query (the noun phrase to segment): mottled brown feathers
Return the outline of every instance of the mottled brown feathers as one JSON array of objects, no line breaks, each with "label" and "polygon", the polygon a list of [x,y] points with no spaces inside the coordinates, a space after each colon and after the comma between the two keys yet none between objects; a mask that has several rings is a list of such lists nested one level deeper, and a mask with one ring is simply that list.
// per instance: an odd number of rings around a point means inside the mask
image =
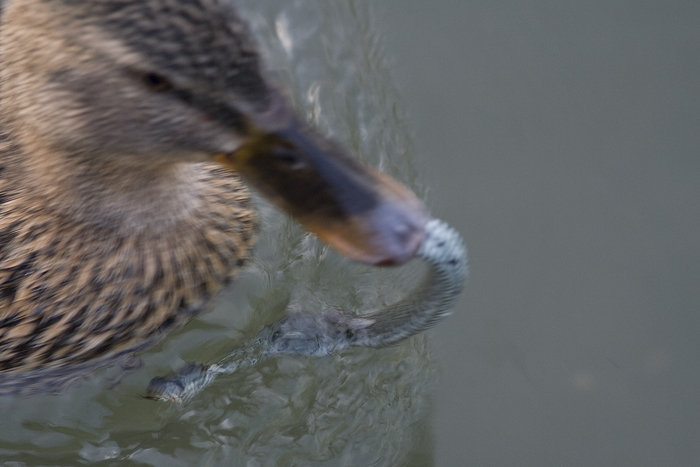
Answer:
[{"label": "mottled brown feathers", "polygon": [[206,207],[198,215],[183,220],[167,232],[152,234],[149,230],[134,236],[125,236],[106,228],[87,226],[53,214],[14,188],[0,173],[1,192],[5,199],[0,207],[0,371],[16,372],[39,366],[82,362],[108,355],[135,349],[198,312],[219,289],[231,280],[234,273],[248,256],[256,232],[256,218],[247,191],[238,178],[226,170],[210,164],[199,164],[194,187]]},{"label": "mottled brown feathers", "polygon": [[[238,177],[226,169],[212,164],[193,165],[195,176],[190,187],[201,200],[202,209],[164,232],[143,231],[136,235],[125,235],[118,230],[79,223],[50,211],[41,202],[16,184],[17,168],[10,165],[0,169],[0,342],[0,393],[42,390],[57,382],[45,376],[18,388],[10,375],[17,374],[26,380],[33,370],[59,369],[66,381],[82,376],[80,363],[91,369],[100,361],[109,362],[113,358],[152,343],[202,309],[210,298],[229,282],[248,257],[255,241],[258,221],[247,190]],[[8,158],[9,144],[0,144],[0,160]]]},{"label": "mottled brown feathers", "polygon": [[209,162],[213,154],[233,151],[243,141],[241,113],[265,112],[275,94],[266,83],[252,41],[243,22],[225,0],[9,0],[2,3],[0,39],[0,394],[57,388],[97,364],[147,346],[200,310],[234,275],[248,257],[255,240],[257,221],[248,192],[236,174]]}]

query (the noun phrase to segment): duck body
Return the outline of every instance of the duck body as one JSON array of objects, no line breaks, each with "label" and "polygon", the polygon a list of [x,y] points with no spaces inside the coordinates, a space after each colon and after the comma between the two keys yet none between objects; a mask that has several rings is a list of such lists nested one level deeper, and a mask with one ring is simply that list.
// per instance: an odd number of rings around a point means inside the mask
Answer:
[{"label": "duck body", "polygon": [[0,175],[0,326],[0,393],[29,393],[46,389],[56,390],[90,370],[107,364],[157,341],[169,331],[182,325],[197,312],[225,285],[229,283],[248,258],[256,238],[258,221],[247,189],[238,176],[216,164],[190,164],[183,168],[190,179],[188,186],[193,198],[190,212],[176,221],[169,222],[166,229],[140,229],[136,232],[125,232],[122,227],[85,223],[55,211],[15,181],[24,179],[21,166],[11,164],[16,157],[9,143],[0,146],[0,157],[5,165]]},{"label": "duck body", "polygon": [[388,177],[361,166],[295,115],[284,93],[278,90],[263,68],[247,28],[228,0],[6,0],[1,6],[0,39],[0,394],[52,390],[96,367],[151,344],[198,312],[232,278],[250,255],[259,225],[244,180],[348,257],[370,263],[400,263],[412,258],[422,240],[427,216],[413,193]]}]

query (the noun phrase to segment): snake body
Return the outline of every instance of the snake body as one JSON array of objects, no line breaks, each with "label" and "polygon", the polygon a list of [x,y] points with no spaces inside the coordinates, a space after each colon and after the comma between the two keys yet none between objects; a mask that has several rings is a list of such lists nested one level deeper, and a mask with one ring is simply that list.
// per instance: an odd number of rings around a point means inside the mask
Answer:
[{"label": "snake body", "polygon": [[443,221],[434,218],[426,225],[426,236],[416,256],[427,264],[428,270],[422,282],[405,298],[394,304],[367,314],[357,315],[337,310],[327,310],[320,313],[304,312],[288,315],[272,325],[266,327],[255,337],[236,349],[218,363],[210,366],[191,364],[177,373],[152,379],[147,390],[147,398],[183,403],[190,399],[212,382],[218,374],[232,373],[242,367],[251,366],[263,359],[282,354],[304,356],[324,356],[349,347],[360,346],[376,348],[389,346],[428,329],[451,313],[453,304],[463,287],[467,274],[467,259],[466,248],[460,234]]}]

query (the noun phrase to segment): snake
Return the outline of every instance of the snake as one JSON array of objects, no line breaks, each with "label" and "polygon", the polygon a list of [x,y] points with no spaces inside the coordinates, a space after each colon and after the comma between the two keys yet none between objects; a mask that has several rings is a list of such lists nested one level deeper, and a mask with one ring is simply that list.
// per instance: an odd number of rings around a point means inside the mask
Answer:
[{"label": "snake", "polygon": [[257,336],[245,342],[216,364],[206,365],[193,363],[186,366],[179,371],[166,376],[153,378],[148,385],[146,397],[154,400],[181,403],[189,401],[222,374],[230,374],[244,367],[251,367],[263,360],[281,355],[322,357],[352,347],[380,348],[390,346],[429,329],[452,313],[453,305],[464,286],[468,271],[467,249],[460,234],[446,223],[438,219],[431,219],[425,226],[426,235],[415,256],[427,265],[427,270],[421,282],[400,301],[369,313],[359,314],[333,309],[316,312],[297,312],[286,316],[270,326],[266,326]]}]

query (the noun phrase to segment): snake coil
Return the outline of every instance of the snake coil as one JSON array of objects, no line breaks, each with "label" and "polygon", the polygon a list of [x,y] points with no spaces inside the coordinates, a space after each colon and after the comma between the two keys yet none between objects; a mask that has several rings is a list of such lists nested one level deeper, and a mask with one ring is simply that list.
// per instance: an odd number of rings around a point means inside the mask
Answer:
[{"label": "snake coil", "polygon": [[218,363],[210,366],[191,364],[177,373],[152,379],[147,390],[147,397],[156,400],[164,400],[181,403],[189,400],[213,381],[218,374],[231,373],[244,366],[251,366],[263,359],[280,354],[289,354],[303,356],[322,356],[354,346],[361,346],[377,348],[391,345],[428,329],[451,313],[453,304],[463,287],[467,274],[467,254],[465,245],[458,232],[442,221],[433,218],[426,226],[426,236],[417,254],[428,266],[428,270],[422,282],[407,297],[392,305],[364,315],[356,315],[336,310],[327,310],[320,313],[305,312],[292,314],[263,329],[260,334],[236,349]]}]

